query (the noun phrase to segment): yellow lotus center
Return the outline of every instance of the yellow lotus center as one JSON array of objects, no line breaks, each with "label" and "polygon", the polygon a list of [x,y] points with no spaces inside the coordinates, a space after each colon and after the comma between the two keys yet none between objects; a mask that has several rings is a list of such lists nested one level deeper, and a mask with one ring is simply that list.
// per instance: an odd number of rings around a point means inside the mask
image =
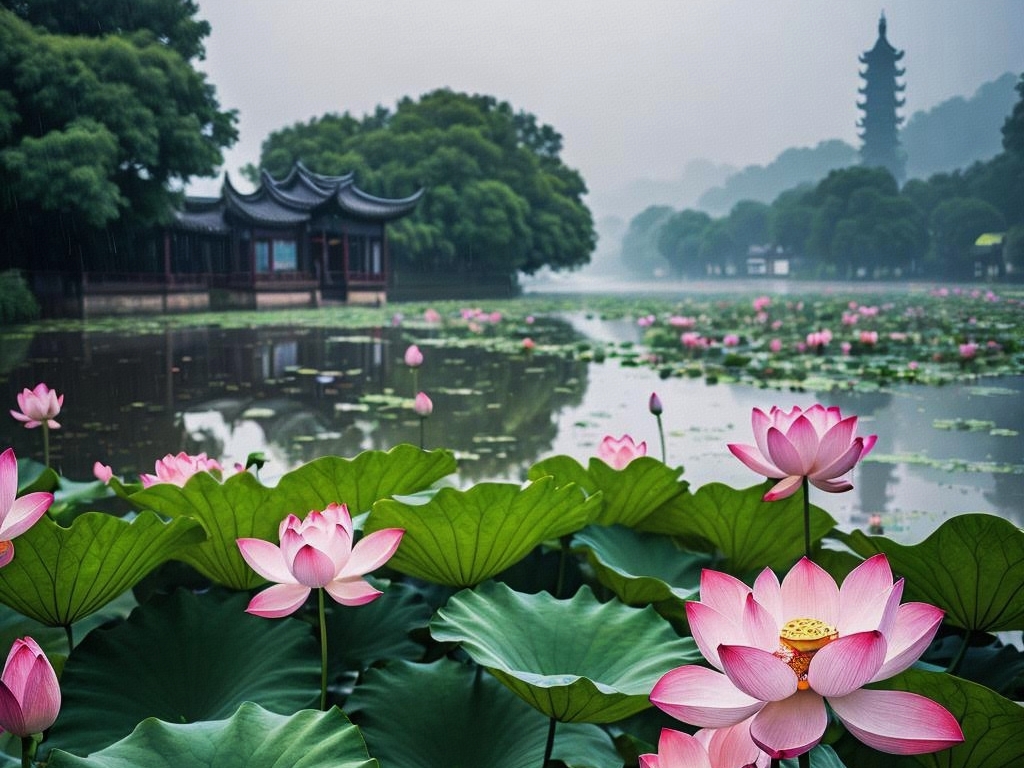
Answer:
[{"label": "yellow lotus center", "polygon": [[807,680],[807,673],[811,660],[816,652],[839,636],[834,627],[820,620],[811,618],[798,618],[788,621],[780,630],[780,648],[776,655],[787,663],[798,677],[798,689],[805,690],[809,687]]}]

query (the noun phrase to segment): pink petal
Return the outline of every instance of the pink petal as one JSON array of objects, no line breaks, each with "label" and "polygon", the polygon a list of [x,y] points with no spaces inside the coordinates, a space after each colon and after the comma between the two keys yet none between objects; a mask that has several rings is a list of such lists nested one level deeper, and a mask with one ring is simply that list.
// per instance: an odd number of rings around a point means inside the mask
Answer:
[{"label": "pink petal", "polygon": [[1,568],[9,564],[13,559],[15,551],[13,542],[8,540],[0,540],[0,568]]},{"label": "pink petal", "polygon": [[828,699],[830,706],[852,735],[872,748],[891,754],[922,754],[947,748],[963,741],[962,729],[950,712],[931,699],[909,692],[861,689],[846,696]]},{"label": "pink petal", "polygon": [[311,591],[309,587],[297,584],[276,584],[259,593],[252,598],[246,610],[247,613],[267,618],[279,618],[289,615],[299,609],[305,602]]},{"label": "pink petal", "polygon": [[830,575],[820,567],[804,556],[786,575],[781,584],[781,591],[783,604],[784,622],[799,618],[808,618],[817,619],[834,627],[838,624],[839,614],[839,589]]},{"label": "pink petal", "polygon": [[724,615],[734,619],[740,618],[746,598],[751,592],[751,588],[743,582],[727,573],[705,568],[701,571],[700,588],[700,602],[713,608]]},{"label": "pink petal", "polygon": [[821,480],[837,478],[847,473],[855,466],[861,455],[862,441],[859,437],[848,447],[846,451],[828,463],[816,462],[813,470],[809,474],[812,479]]},{"label": "pink petal", "polygon": [[800,691],[785,700],[768,703],[751,721],[750,732],[753,741],[773,759],[783,759],[799,755],[810,750],[822,739],[827,723],[827,715],[823,699],[812,691]]},{"label": "pink petal", "polygon": [[850,490],[854,487],[849,481],[845,480],[825,479],[810,479],[810,483],[821,490],[831,493],[836,493],[845,492]]},{"label": "pink petal", "polygon": [[861,687],[874,677],[884,660],[886,649],[885,639],[881,632],[871,631],[841,637],[820,649],[811,660],[807,675],[808,683],[814,691],[826,697],[843,696]]},{"label": "pink petal", "polygon": [[336,575],[335,564],[329,555],[310,545],[305,545],[299,549],[291,566],[292,572],[299,583],[312,588],[320,588],[326,586]]},{"label": "pink petal", "polygon": [[380,567],[390,559],[397,549],[404,534],[404,529],[391,528],[379,530],[365,536],[357,542],[348,560],[338,573],[339,578],[364,575]]},{"label": "pink petal", "polygon": [[775,620],[773,615],[765,608],[750,593],[745,602],[742,626],[745,631],[745,639],[743,644],[766,650],[774,650],[778,647],[779,631],[779,625]]},{"label": "pink petal", "polygon": [[289,584],[297,584],[296,580],[288,568],[280,548],[268,541],[252,538],[240,538],[235,541],[244,560],[257,574],[266,579],[273,582]]},{"label": "pink petal", "polygon": [[776,574],[770,568],[766,568],[756,577],[753,588],[753,594],[758,603],[764,607],[771,615],[776,626],[780,628],[787,621],[783,617],[783,606],[780,583]]},{"label": "pink petal", "polygon": [[818,447],[815,463],[815,473],[835,462],[850,448],[853,443],[857,417],[853,416],[840,421],[823,432]]},{"label": "pink petal", "polygon": [[46,656],[41,654],[35,657],[26,685],[25,690],[21,697],[21,706],[25,729],[30,733],[41,733],[51,726],[56,719],[60,709],[61,697],[59,685],[56,675]]},{"label": "pink petal", "polygon": [[791,668],[782,660],[769,651],[745,646],[731,646],[723,645],[718,649],[723,668],[730,681],[741,691],[756,699],[763,701],[778,701],[793,695],[797,689],[797,677]]},{"label": "pink petal", "polygon": [[770,455],[767,442],[767,433],[774,423],[774,416],[778,411],[777,407],[772,407],[770,415],[758,408],[753,408],[751,420],[754,438],[757,445],[758,450],[763,457],[767,457]]},{"label": "pink petal", "polygon": [[7,540],[12,539],[26,532],[44,515],[53,501],[53,494],[46,492],[33,492],[16,499],[11,506],[5,518],[0,521],[0,540]]},{"label": "pink petal", "polygon": [[767,757],[753,741],[750,735],[750,726],[752,717],[733,726],[724,728],[698,731],[694,736],[704,744],[711,762],[712,766],[727,766],[734,767],[759,765],[758,761],[764,757],[763,763],[767,766]]},{"label": "pink petal", "polygon": [[337,580],[329,582],[325,588],[327,592],[334,600],[342,605],[353,606],[363,605],[370,602],[380,596],[382,592],[363,579],[349,579],[347,580]]},{"label": "pink petal", "polygon": [[17,472],[17,460],[13,449],[9,448],[0,453],[0,518],[5,517],[17,494],[18,487]]},{"label": "pink petal", "polygon": [[745,641],[745,633],[739,624],[708,605],[696,602],[687,602],[685,608],[688,622],[692,636],[703,656],[715,668],[722,670],[722,666],[718,652],[718,647],[723,644],[737,644]]},{"label": "pink petal", "polygon": [[2,681],[20,702],[28,684],[31,671],[37,658],[43,654],[41,648],[33,638],[28,637],[15,640],[10,649],[3,668]]},{"label": "pink petal", "polygon": [[791,496],[799,490],[802,486],[803,476],[799,475],[792,475],[786,477],[776,484],[763,496],[762,500],[768,502],[780,500]]},{"label": "pink petal", "polygon": [[649,700],[658,708],[681,721],[701,727],[715,728],[734,725],[746,719],[762,708],[763,702],[747,695],[735,687],[724,674],[703,667],[688,665],[670,671],[661,677],[652,690]]},{"label": "pink petal", "polygon": [[[813,467],[818,453],[821,437],[810,420],[804,415],[794,421],[789,430],[785,432],[786,442],[777,441],[783,450],[787,450],[790,445],[795,452],[795,456],[786,459],[787,463],[791,460],[795,462],[790,470],[786,465],[780,464],[781,468],[786,469],[788,474],[809,474]],[[779,462],[782,458],[776,455],[773,440],[773,436],[770,432],[768,438],[772,458]]]},{"label": "pink petal", "polygon": [[878,554],[859,564],[844,580],[840,588],[840,615],[836,627],[841,635],[846,635],[880,628],[888,598],[893,588],[893,576],[885,554]]},{"label": "pink petal", "polygon": [[712,768],[712,764],[704,747],[694,736],[671,729],[665,728],[661,730],[658,745],[658,765],[664,768]]},{"label": "pink petal", "polygon": [[733,454],[737,458],[750,469],[759,474],[771,478],[778,478],[785,474],[773,464],[766,460],[758,450],[753,446],[742,444],[728,444],[727,447]]},{"label": "pink petal", "polygon": [[[784,475],[806,475],[813,459],[813,453],[805,457],[789,438],[778,429],[773,427],[768,430],[767,439],[769,450],[769,457]],[[808,423],[807,428],[813,434],[813,429]]]},{"label": "pink petal", "polygon": [[900,605],[897,610],[895,620],[891,629],[887,635],[887,647],[886,660],[870,682],[886,679],[910,667],[929,646],[942,621],[944,614],[942,610],[929,604],[913,602]]},{"label": "pink petal", "polygon": [[864,458],[873,448],[877,441],[878,435],[871,435],[864,438],[863,445],[860,458]]},{"label": "pink petal", "polygon": [[17,736],[24,737],[32,734],[26,729],[24,717],[19,701],[4,683],[0,683],[0,729],[7,731]]}]

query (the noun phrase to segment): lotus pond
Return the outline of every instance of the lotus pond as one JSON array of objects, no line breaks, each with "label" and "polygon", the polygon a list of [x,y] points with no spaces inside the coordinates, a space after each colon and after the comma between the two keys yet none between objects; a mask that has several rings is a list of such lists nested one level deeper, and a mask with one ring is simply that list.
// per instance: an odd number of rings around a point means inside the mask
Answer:
[{"label": "lotus pond", "polygon": [[[60,708],[43,736],[0,734],[0,766],[281,766],[677,768],[654,756],[665,730],[701,734],[717,766],[1008,766],[1024,759],[1024,657],[1016,647],[1024,624],[1024,455],[1024,329],[1022,293],[917,286],[899,291],[793,295],[537,296],[470,307],[457,303],[43,323],[0,330],[0,394],[13,410],[23,389],[44,382],[65,396],[44,457],[42,433],[10,419],[0,438],[18,456],[18,495],[53,493],[48,512],[13,541],[15,557],[0,570],[0,646],[32,636],[59,675]],[[755,586],[750,598],[769,606],[767,575],[825,594],[836,585],[887,602],[868,652],[839,616],[837,645],[858,656],[856,689],[842,695],[806,671],[817,650],[787,650],[786,661],[820,707],[822,730],[755,697],[743,704],[750,717],[725,717],[709,695],[688,704],[678,678],[728,674],[745,697],[762,691],[719,654],[696,604],[725,606],[701,571]],[[777,501],[763,501],[769,482],[731,455],[727,443],[753,443],[751,409],[796,406],[808,412],[816,402],[837,407],[878,441],[846,474],[854,489],[830,495],[810,486]],[[262,559],[302,535],[342,558],[296,520],[286,538],[285,515],[332,509],[347,504],[344,556],[365,569],[311,584],[316,597],[267,614],[260,609],[292,575]],[[216,458],[224,470],[192,467],[179,481],[139,483],[158,458],[181,451]],[[598,458],[606,435],[627,435],[647,445],[621,465]],[[429,394],[433,412],[423,417],[412,408],[417,392]],[[410,344],[422,351],[422,365],[404,362]],[[93,479],[96,461],[112,468],[112,478]],[[651,413],[653,391],[664,412]]]}]

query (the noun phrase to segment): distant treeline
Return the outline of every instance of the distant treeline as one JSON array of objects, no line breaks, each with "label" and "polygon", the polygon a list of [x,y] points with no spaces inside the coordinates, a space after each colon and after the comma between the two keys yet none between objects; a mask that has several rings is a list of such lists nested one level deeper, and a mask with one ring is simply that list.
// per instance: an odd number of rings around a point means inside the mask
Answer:
[{"label": "distant treeline", "polygon": [[964,169],[909,181],[901,187],[885,169],[854,166],[830,171],[822,181],[786,190],[769,204],[746,199],[736,203],[727,215],[717,218],[695,209],[675,210],[667,206],[651,206],[633,218],[623,241],[622,258],[631,273],[646,276],[662,272],[691,277],[748,273],[748,258],[783,259],[803,277],[924,277],[952,279],[973,277],[979,255],[974,243],[982,233],[1004,233],[1003,257],[1011,275],[1024,275],[1024,74],[1015,85],[1020,97],[1002,126],[1002,152],[987,162],[977,162]]}]

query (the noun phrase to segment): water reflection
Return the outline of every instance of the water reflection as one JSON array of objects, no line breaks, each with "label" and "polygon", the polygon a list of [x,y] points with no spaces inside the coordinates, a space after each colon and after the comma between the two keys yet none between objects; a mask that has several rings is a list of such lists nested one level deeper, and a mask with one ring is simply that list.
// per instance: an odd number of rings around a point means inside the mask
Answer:
[{"label": "water reflection", "polygon": [[[400,442],[420,442],[420,423],[410,407],[417,388],[430,393],[436,413],[424,425],[425,446],[453,448],[462,458],[460,476],[467,481],[519,475],[540,456],[550,452],[557,428],[551,414],[580,402],[587,385],[587,363],[554,355],[537,354],[503,355],[473,346],[430,345],[430,338],[415,339],[426,346],[427,363],[414,372],[401,361],[410,337],[400,329],[379,329],[359,336],[323,329],[203,329],[139,336],[104,333],[48,333],[38,335],[2,381],[4,401],[12,403],[21,388],[43,380],[66,395],[61,431],[53,437],[53,464],[71,478],[90,478],[93,461],[100,459],[125,475],[152,470],[152,461],[170,451],[204,451],[228,464],[244,460],[250,451],[262,451],[271,459],[266,473],[272,478],[303,462],[327,454],[353,456],[365,449],[387,449]],[[12,421],[0,433],[20,456],[39,456],[39,434],[20,429]],[[567,324],[559,332],[573,333]]]},{"label": "water reflection", "polygon": [[[887,534],[904,541],[919,541],[947,517],[966,512],[992,512],[1024,524],[1024,452],[1018,432],[1024,424],[1024,376],[939,388],[903,387],[884,392],[823,394],[778,392],[745,385],[708,385],[697,379],[660,379],[655,371],[608,362],[590,364],[559,355],[504,353],[389,327],[360,334],[325,329],[271,328],[233,330],[202,328],[138,336],[106,333],[47,333],[3,345],[0,355],[0,398],[12,406],[19,390],[43,380],[66,395],[62,429],[52,440],[53,463],[69,478],[88,479],[97,458],[126,476],[152,470],[153,460],[171,451],[204,451],[228,464],[244,461],[250,451],[264,451],[269,461],[263,477],[272,478],[301,463],[326,454],[353,456],[366,449],[387,449],[401,442],[419,443],[421,424],[410,408],[416,389],[428,391],[436,409],[424,425],[425,446],[453,448],[460,456],[460,483],[497,479],[520,480],[529,466],[545,456],[561,453],[586,461],[604,435],[630,433],[657,451],[657,425],[647,410],[648,395],[656,390],[663,402],[669,463],[682,464],[693,488],[715,480],[745,488],[759,480],[724,448],[728,442],[750,442],[750,412],[753,407],[808,405],[820,401],[861,416],[861,432],[880,435],[874,453],[853,471],[854,492],[813,497],[845,527],[866,527],[870,515],[881,514]],[[40,436],[9,419],[0,429],[0,445],[13,445],[19,456],[40,456]],[[599,342],[616,343],[636,330],[590,319],[587,335]],[[420,343],[427,362],[414,372],[401,361],[407,344]],[[555,321],[544,332],[572,339],[581,333],[577,322]]]}]

